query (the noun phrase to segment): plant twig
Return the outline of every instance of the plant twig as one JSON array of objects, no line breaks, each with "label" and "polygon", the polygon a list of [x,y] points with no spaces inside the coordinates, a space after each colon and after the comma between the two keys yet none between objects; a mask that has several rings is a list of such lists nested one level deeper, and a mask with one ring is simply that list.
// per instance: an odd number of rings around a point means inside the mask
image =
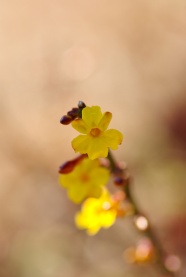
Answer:
[{"label": "plant twig", "polygon": [[[144,230],[141,230],[136,227],[136,229],[144,234],[151,242],[152,243],[155,250],[156,255],[156,259],[155,261],[161,271],[163,275],[163,276],[170,277],[176,277],[175,273],[167,269],[164,262],[166,257],[167,257],[167,254],[162,247],[161,244],[156,235],[151,224],[150,223],[148,218],[141,211],[137,203],[132,194],[131,188],[131,182],[128,178],[127,183],[126,185],[124,182],[123,189],[125,193],[128,200],[132,204],[133,208],[134,211],[132,215],[133,217],[137,217],[142,216],[146,218],[148,223],[148,227]],[[111,172],[115,174],[119,174],[120,178],[123,178],[123,182],[124,180],[125,181],[125,176],[124,171],[125,170],[118,166],[118,165],[110,151],[109,152],[108,157],[107,157],[110,163],[110,168]]]}]

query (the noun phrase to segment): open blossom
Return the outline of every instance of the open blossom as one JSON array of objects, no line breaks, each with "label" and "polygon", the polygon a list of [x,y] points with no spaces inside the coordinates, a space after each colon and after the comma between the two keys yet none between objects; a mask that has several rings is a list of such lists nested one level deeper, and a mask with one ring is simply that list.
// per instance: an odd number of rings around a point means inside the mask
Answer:
[{"label": "open blossom", "polygon": [[100,198],[96,199],[97,198],[89,198],[83,203],[82,210],[76,214],[75,220],[76,224],[79,229],[86,229],[87,233],[90,235],[95,235],[100,229],[101,228],[108,228],[113,225],[117,216],[117,207],[111,196],[105,188]]},{"label": "open blossom", "polygon": [[79,162],[71,172],[67,174],[60,174],[59,179],[59,183],[65,188],[66,188],[68,192],[68,196],[73,202],[78,203],[82,202],[85,198],[90,197],[100,197],[100,196],[102,192],[102,186],[105,186],[109,180],[110,174],[109,170],[106,168],[101,166],[99,160],[97,160],[97,159],[93,161],[87,158],[84,158],[83,160]]},{"label": "open blossom", "polygon": [[94,106],[90,107],[85,107],[82,111],[82,118],[75,119],[72,123],[73,128],[82,133],[76,137],[72,142],[72,146],[75,151],[83,154],[88,154],[88,157],[92,160],[99,158],[103,158],[108,156],[108,149],[110,148],[116,150],[121,143],[123,139],[122,133],[115,129],[111,129],[107,130],[109,124],[112,118],[112,114],[109,112],[102,113],[100,106]]}]

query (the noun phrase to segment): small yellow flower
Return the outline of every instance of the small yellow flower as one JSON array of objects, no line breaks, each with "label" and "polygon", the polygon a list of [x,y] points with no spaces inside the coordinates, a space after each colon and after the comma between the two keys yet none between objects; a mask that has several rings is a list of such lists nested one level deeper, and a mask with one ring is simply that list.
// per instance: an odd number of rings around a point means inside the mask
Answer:
[{"label": "small yellow flower", "polygon": [[100,198],[97,199],[93,198],[89,198],[83,203],[82,210],[76,214],[75,218],[75,222],[78,228],[81,229],[86,229],[87,233],[90,235],[95,235],[100,229],[101,228],[108,228],[114,224],[117,214],[117,210],[115,204],[115,203],[112,198],[108,191],[105,188]]},{"label": "small yellow flower", "polygon": [[99,106],[94,106],[90,107],[85,107],[82,111],[82,118],[77,119],[72,122],[72,127],[82,134],[78,136],[72,141],[72,146],[75,151],[83,154],[88,154],[88,157],[92,160],[97,158],[101,158],[107,157],[108,153],[108,148],[116,150],[121,143],[123,139],[123,135],[118,130],[112,129],[107,130],[109,124],[112,118],[112,114],[109,112],[102,113]]},{"label": "small yellow flower", "polygon": [[60,174],[59,178],[59,182],[62,186],[68,190],[68,196],[73,202],[78,203],[82,202],[85,198],[90,197],[100,197],[100,196],[102,192],[102,186],[106,185],[109,179],[110,175],[110,173],[108,169],[101,166],[98,159],[93,161],[88,159],[89,158],[84,158],[74,169],[73,171],[67,174]]}]

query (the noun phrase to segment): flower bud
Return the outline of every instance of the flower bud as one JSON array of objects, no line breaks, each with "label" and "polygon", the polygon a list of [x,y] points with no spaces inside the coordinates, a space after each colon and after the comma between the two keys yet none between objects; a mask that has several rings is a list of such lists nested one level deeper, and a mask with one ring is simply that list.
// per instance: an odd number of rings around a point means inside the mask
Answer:
[{"label": "flower bud", "polygon": [[66,115],[62,116],[62,118],[60,119],[60,123],[64,125],[67,125],[71,123],[73,119],[72,118],[72,117],[68,115]]},{"label": "flower bud", "polygon": [[70,111],[68,111],[67,115],[74,119],[78,116],[79,110],[78,108],[72,108],[72,110]]},{"label": "flower bud", "polygon": [[117,186],[125,186],[129,185],[129,181],[130,181],[129,177],[125,178],[125,175],[124,177],[116,176],[114,179],[114,184]]},{"label": "flower bud", "polygon": [[121,177],[115,177],[114,180],[115,185],[119,186],[123,186],[124,184],[124,179]]},{"label": "flower bud", "polygon": [[83,101],[79,101],[78,104],[78,108],[81,109],[85,108],[86,106],[84,102]]},{"label": "flower bud", "polygon": [[76,158],[72,160],[68,161],[64,163],[59,167],[59,171],[57,171],[61,174],[66,174],[72,172],[74,168],[80,161],[86,157],[86,155],[81,155]]}]

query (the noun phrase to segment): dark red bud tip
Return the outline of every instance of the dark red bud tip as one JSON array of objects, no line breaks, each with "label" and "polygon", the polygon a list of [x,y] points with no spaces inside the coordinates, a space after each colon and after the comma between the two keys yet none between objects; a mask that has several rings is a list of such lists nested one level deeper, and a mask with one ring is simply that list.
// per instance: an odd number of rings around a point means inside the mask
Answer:
[{"label": "dark red bud tip", "polygon": [[59,171],[57,171],[61,174],[67,174],[73,171],[76,165],[80,163],[82,159],[83,160],[86,156],[85,154],[83,155],[81,155],[74,159],[66,162],[62,164],[59,168]]},{"label": "dark red bud tip", "polygon": [[73,161],[69,161],[67,162],[66,162],[59,167],[59,171],[57,171],[61,174],[65,174],[69,173],[73,171],[75,165]]},{"label": "dark red bud tip", "polygon": [[71,119],[73,118],[68,115],[65,115],[61,117],[63,118],[60,119],[60,123],[64,125],[67,125],[71,123],[73,119]]},{"label": "dark red bud tip", "polygon": [[84,102],[83,101],[79,101],[78,103],[78,107],[81,109],[85,108],[86,106]]}]

